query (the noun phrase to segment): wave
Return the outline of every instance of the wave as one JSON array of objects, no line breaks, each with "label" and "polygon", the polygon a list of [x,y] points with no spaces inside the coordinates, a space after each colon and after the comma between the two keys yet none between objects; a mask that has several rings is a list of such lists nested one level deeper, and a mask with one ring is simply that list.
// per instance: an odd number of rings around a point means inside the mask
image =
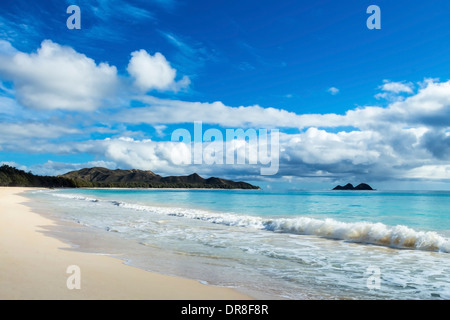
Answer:
[{"label": "wave", "polygon": [[64,194],[52,193],[53,196],[63,198],[76,200],[80,200],[94,202],[99,202],[100,200],[98,199],[81,196],[77,195],[69,194]]},{"label": "wave", "polygon": [[351,242],[385,246],[396,248],[412,249],[450,253],[450,240],[433,231],[418,231],[403,225],[389,226],[382,223],[362,222],[342,222],[332,219],[319,219],[307,217],[285,218],[279,218],[269,219],[255,216],[241,215],[230,213],[214,213],[203,210],[147,206],[112,200],[101,200],[77,195],[65,194],[53,194],[54,196],[93,202],[104,202],[131,210],[144,211],[158,214],[205,221],[211,223],[229,226],[244,227],[274,232],[316,236],[329,239],[349,241]]},{"label": "wave", "polygon": [[403,225],[390,226],[380,223],[361,222],[347,223],[341,222],[331,219],[322,220],[304,217],[289,219],[277,219],[265,222],[265,226],[267,230],[308,235],[314,235],[326,238],[341,240],[345,240],[354,242],[387,246],[398,248],[406,248],[450,253],[450,240],[443,237],[433,231],[424,232],[415,230]]}]

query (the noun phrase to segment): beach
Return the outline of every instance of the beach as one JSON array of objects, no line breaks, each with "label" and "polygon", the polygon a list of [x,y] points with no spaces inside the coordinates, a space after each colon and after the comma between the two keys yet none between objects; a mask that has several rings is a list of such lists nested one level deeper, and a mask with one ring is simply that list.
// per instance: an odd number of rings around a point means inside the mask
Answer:
[{"label": "beach", "polygon": [[0,188],[0,299],[99,299],[230,300],[251,299],[258,300],[363,299],[446,299],[450,297],[449,275],[450,247],[447,210],[450,204],[450,192],[311,191],[307,192],[270,192],[246,190],[129,189],[48,189]]},{"label": "beach", "polygon": [[[176,300],[186,299],[203,300],[232,300],[249,299],[251,298],[230,288],[202,284],[198,281],[151,272],[125,264],[121,259],[105,255],[92,254],[71,250],[71,245],[48,235],[45,231],[50,226],[54,226],[55,222],[33,211],[26,204],[27,198],[20,194],[28,188],[0,188],[0,300],[23,300],[36,299],[40,300],[105,299],[123,299]],[[79,275],[79,288],[73,285],[76,281],[72,282],[74,275]],[[74,266],[79,268],[78,272],[70,268]]]}]

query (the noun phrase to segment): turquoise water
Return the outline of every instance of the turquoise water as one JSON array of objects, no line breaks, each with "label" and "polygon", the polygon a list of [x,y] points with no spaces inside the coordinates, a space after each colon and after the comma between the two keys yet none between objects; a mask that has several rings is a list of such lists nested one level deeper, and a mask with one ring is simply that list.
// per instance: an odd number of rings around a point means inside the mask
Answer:
[{"label": "turquoise water", "polygon": [[343,192],[335,191],[284,193],[274,193],[258,191],[228,190],[130,190],[111,190],[105,189],[97,190],[75,190],[77,194],[114,200],[123,199],[131,202],[154,205],[180,207],[265,217],[286,217],[305,216],[319,218],[331,218],[342,221],[349,222],[365,221],[374,222],[380,222],[390,225],[401,224],[423,230],[450,230],[450,192],[438,192],[434,191],[424,192]]},{"label": "turquoise water", "polygon": [[[257,190],[204,190],[78,189],[34,192],[31,196],[37,201],[53,207],[59,218],[75,221],[98,232],[135,242],[136,246],[125,255],[129,263],[154,271],[185,276],[215,284],[236,287],[262,298],[299,299],[307,298],[320,299],[352,298],[361,299],[450,299],[450,192],[352,192],[330,191],[283,193],[274,193]],[[373,269],[377,280],[373,282]]]}]

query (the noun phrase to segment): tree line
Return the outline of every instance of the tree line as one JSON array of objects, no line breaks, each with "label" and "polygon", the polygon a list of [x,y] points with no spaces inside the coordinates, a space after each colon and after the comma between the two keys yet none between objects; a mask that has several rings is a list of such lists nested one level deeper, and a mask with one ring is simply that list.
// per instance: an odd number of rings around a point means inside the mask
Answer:
[{"label": "tree line", "polygon": [[232,185],[198,183],[178,182],[160,182],[156,181],[152,182],[135,182],[131,181],[125,182],[93,182],[84,180],[53,176],[44,176],[34,175],[33,173],[24,171],[8,165],[2,165],[0,168],[0,186],[13,187],[31,187],[54,188],[194,188],[229,189],[233,189]]},{"label": "tree line", "polygon": [[35,175],[30,172],[26,172],[24,171],[8,165],[2,165],[0,168],[0,186],[34,187],[57,188],[71,188],[76,187],[76,183],[73,180],[61,177],[47,176],[41,176]]}]

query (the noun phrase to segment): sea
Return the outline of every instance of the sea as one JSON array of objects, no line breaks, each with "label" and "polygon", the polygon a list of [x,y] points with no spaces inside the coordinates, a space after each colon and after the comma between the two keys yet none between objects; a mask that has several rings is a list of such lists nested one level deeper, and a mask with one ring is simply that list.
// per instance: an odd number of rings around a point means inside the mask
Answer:
[{"label": "sea", "polygon": [[46,189],[28,191],[27,195],[35,209],[60,222],[59,227],[47,231],[70,243],[72,250],[115,256],[128,264],[154,272],[194,279],[208,285],[230,287],[259,299],[290,300],[310,299],[405,300],[450,300],[450,191],[314,191],[274,192],[259,190],[153,189]]}]

